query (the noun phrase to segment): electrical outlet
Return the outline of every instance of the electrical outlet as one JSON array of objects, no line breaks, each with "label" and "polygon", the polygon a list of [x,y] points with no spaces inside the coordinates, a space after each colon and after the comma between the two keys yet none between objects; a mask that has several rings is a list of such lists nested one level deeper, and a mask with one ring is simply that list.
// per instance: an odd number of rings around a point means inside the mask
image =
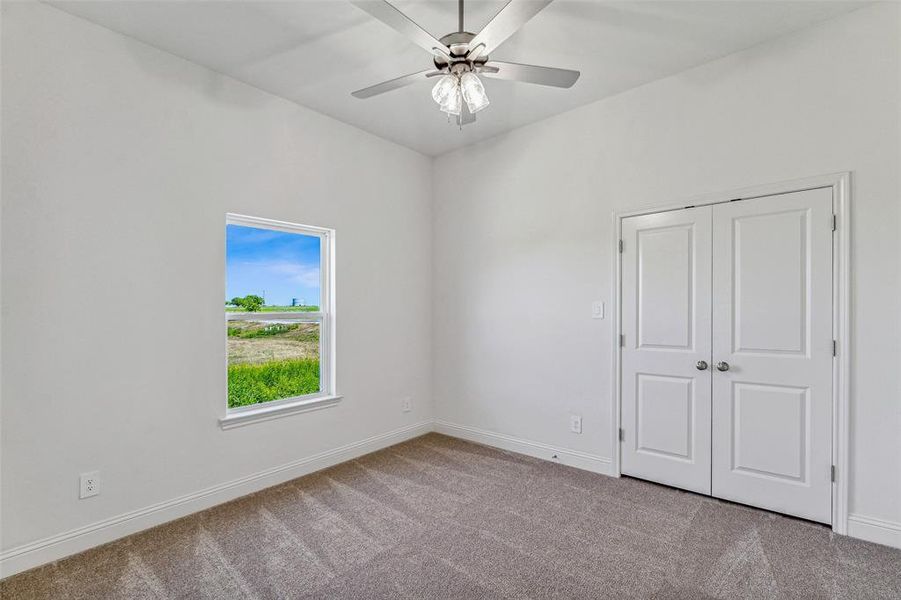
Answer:
[{"label": "electrical outlet", "polygon": [[82,473],[80,476],[80,499],[82,499],[94,496],[99,495],[100,491],[100,484],[99,471],[92,471],[94,472]]},{"label": "electrical outlet", "polygon": [[579,415],[570,415],[570,426],[571,432],[579,434],[583,433],[582,432],[582,417]]},{"label": "electrical outlet", "polygon": [[411,398],[407,397],[402,400],[402,412],[411,412],[412,408],[412,402]]}]

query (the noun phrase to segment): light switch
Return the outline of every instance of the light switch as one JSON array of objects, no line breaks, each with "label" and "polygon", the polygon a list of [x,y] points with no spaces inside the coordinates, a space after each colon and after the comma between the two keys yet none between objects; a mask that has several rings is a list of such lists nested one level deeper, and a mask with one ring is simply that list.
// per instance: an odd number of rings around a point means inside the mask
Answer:
[{"label": "light switch", "polygon": [[605,315],[605,306],[603,301],[594,301],[592,304],[592,318],[597,319],[603,319]]}]

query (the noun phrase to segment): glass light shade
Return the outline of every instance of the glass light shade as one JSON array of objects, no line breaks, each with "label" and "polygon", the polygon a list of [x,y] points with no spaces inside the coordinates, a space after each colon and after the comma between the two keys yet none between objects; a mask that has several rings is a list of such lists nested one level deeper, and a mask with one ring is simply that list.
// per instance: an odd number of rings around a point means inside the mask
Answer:
[{"label": "glass light shade", "polygon": [[432,90],[432,96],[435,102],[440,105],[445,104],[450,96],[456,93],[458,83],[456,77],[450,75],[446,75],[441,77]]},{"label": "glass light shade", "polygon": [[458,87],[455,87],[453,92],[447,97],[445,102],[441,104],[441,110],[446,113],[457,116],[461,114],[462,108],[462,99],[460,91]]},{"label": "glass light shade", "polygon": [[478,77],[473,72],[466,72],[461,77],[460,84],[463,98],[466,102],[469,109],[470,113],[474,114],[483,109],[489,105],[489,99],[482,83]]}]

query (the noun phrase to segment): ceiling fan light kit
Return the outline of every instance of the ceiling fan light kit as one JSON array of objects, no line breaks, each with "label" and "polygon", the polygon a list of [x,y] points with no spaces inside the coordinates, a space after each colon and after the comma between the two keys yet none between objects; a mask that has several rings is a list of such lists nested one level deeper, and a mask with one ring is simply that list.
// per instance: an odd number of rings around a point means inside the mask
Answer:
[{"label": "ceiling fan light kit", "polygon": [[441,77],[432,89],[432,98],[439,106],[441,111],[455,117],[456,124],[461,127],[475,121],[475,114],[488,106],[491,102],[479,75],[495,78],[563,88],[570,88],[581,75],[578,71],[489,60],[489,54],[553,0],[510,0],[477,35],[464,30],[464,0],[458,0],[458,31],[445,35],[439,41],[385,0],[351,0],[355,5],[407,37],[432,55],[434,68],[400,77],[353,92],[354,97],[364,99],[434,77]]},{"label": "ceiling fan light kit", "polygon": [[460,116],[462,109],[462,99],[459,81],[455,75],[445,75],[438,83],[433,90],[433,97],[442,111],[450,115]]},{"label": "ceiling fan light kit", "polygon": [[466,71],[460,77],[460,85],[462,96],[465,101],[470,112],[474,114],[488,106],[490,102],[484,87],[480,79],[472,71]]},{"label": "ceiling fan light kit", "polygon": [[490,102],[484,87],[478,77],[472,71],[464,71],[461,75],[453,72],[442,77],[434,87],[432,91],[432,97],[439,106],[440,110],[450,115],[460,116],[464,101],[470,114],[474,114],[488,106]]}]

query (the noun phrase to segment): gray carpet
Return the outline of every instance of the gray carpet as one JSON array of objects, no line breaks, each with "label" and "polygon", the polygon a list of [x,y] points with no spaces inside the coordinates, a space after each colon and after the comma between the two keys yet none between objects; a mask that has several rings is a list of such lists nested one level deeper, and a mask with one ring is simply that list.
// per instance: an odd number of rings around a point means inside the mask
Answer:
[{"label": "gray carpet", "polygon": [[432,434],[270,489],[0,582],[0,594],[4,599],[83,598],[319,598],[323,599],[436,598],[640,598],[644,599],[771,598],[901,598],[901,551],[831,534],[829,528],[627,478],[617,480]]}]

